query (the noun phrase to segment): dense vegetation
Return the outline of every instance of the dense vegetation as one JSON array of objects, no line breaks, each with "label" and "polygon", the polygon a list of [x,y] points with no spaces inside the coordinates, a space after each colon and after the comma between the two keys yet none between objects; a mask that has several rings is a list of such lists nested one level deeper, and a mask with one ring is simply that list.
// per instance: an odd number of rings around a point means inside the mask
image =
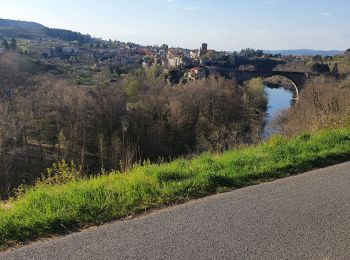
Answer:
[{"label": "dense vegetation", "polygon": [[131,215],[148,209],[203,196],[214,193],[257,183],[261,181],[284,177],[296,173],[348,159],[350,154],[350,128],[333,130],[325,130],[312,134],[307,133],[291,139],[287,139],[281,136],[276,136],[267,141],[256,146],[237,150],[232,150],[219,154],[203,154],[190,160],[178,159],[170,163],[154,164],[145,163],[124,173],[117,172],[105,173],[93,178],[83,178],[80,170],[73,165],[68,165],[64,162],[54,166],[49,172],[49,177],[43,179],[35,186],[18,193],[17,197],[0,206],[0,247],[7,247],[14,243],[24,242],[41,237],[56,234],[63,234],[75,229],[97,224]]},{"label": "dense vegetation", "polygon": [[233,81],[212,77],[199,81],[173,86],[167,84],[158,68],[136,69],[120,77],[111,86],[94,86],[86,87],[75,79],[69,80],[66,75],[55,76],[47,73],[37,64],[23,56],[13,53],[0,56],[0,133],[0,198],[8,198],[21,183],[32,184],[53,162],[64,159],[83,166],[85,172],[93,173],[103,169],[127,169],[137,162],[148,159],[153,162],[164,161],[184,155],[197,154],[204,151],[222,151],[245,144],[255,143],[260,140],[260,134],[262,130],[262,116],[267,106],[266,97],[261,85],[261,80],[252,80],[245,88],[241,88]]},{"label": "dense vegetation", "polygon": [[84,44],[93,42],[93,40],[90,35],[86,35],[76,32],[71,31],[69,30],[59,29],[45,28],[44,32],[49,36],[55,38],[61,39],[62,40],[71,42],[72,41],[76,41],[80,43],[80,44]]},{"label": "dense vegetation", "polygon": [[336,78],[322,77],[317,77],[308,82],[303,91],[299,101],[289,110],[282,113],[276,122],[282,133],[287,136],[292,136],[304,131],[316,131],[324,128],[344,126],[348,125],[350,122],[350,105],[349,101],[350,97],[350,79],[348,78],[341,80]]},{"label": "dense vegetation", "polygon": [[350,70],[350,49],[345,51],[344,55],[332,56],[323,56],[319,55],[313,56],[305,56],[301,57],[289,56],[284,57],[284,62],[276,66],[275,70],[300,71],[310,72],[316,74],[326,74],[334,76],[341,76],[345,74],[349,74]]}]

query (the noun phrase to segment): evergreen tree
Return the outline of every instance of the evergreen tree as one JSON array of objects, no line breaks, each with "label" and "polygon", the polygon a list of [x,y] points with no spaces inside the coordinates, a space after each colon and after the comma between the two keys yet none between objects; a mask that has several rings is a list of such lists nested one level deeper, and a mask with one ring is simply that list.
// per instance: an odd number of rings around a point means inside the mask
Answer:
[{"label": "evergreen tree", "polygon": [[350,61],[350,49],[348,49],[346,50],[344,55],[346,60],[349,61]]},{"label": "evergreen tree", "polygon": [[16,49],[17,45],[17,41],[13,38],[12,39],[10,45],[12,49]]},{"label": "evergreen tree", "polygon": [[2,44],[5,49],[9,49],[10,47],[8,42],[6,42],[8,41],[4,39],[2,43]]},{"label": "evergreen tree", "polygon": [[96,41],[95,44],[95,48],[101,48],[101,42],[100,41]]},{"label": "evergreen tree", "polygon": [[328,64],[318,63],[316,63],[312,65],[311,68],[312,73],[325,73],[330,72],[330,69]]},{"label": "evergreen tree", "polygon": [[313,61],[318,62],[322,62],[322,56],[320,55],[316,55],[314,56],[313,57]]},{"label": "evergreen tree", "polygon": [[166,51],[168,51],[168,47],[169,48],[167,44],[163,44],[159,47],[162,49]]}]

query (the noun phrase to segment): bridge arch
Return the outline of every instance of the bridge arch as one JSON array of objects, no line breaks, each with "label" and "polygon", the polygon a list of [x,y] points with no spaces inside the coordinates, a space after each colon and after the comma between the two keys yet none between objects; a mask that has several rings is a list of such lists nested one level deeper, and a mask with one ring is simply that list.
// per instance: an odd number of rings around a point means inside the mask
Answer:
[{"label": "bridge arch", "polygon": [[262,76],[263,79],[266,79],[276,76],[282,77],[286,79],[292,83],[294,90],[295,95],[294,99],[297,100],[298,100],[300,96],[300,92],[296,82],[291,78],[286,75],[284,75],[280,73],[273,73],[266,75]]},{"label": "bridge arch", "polygon": [[250,79],[259,77],[265,79],[274,76],[281,76],[291,81],[293,85],[295,92],[295,100],[299,99],[300,95],[300,91],[304,86],[306,80],[310,78],[310,74],[305,72],[283,71],[271,71],[249,70],[241,70],[226,68],[211,67],[207,67],[210,74],[218,74],[227,78],[234,78],[238,84],[243,84]]}]

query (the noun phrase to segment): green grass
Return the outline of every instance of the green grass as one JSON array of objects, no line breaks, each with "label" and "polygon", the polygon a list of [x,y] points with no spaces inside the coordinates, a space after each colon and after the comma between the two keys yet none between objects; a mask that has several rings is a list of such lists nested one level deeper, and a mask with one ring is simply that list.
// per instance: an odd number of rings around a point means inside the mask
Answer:
[{"label": "green grass", "polygon": [[276,136],[262,144],[237,150],[231,150],[219,155],[203,154],[190,160],[179,159],[172,162],[158,165],[152,165],[138,166],[126,173],[114,172],[89,179],[73,181],[65,184],[55,185],[42,184],[30,188],[22,195],[15,199],[10,200],[6,206],[0,207],[0,247],[5,248],[18,243],[25,243],[32,240],[57,234],[65,234],[81,228],[104,223],[172,203],[177,203],[211,194],[283,177],[347,160],[350,155],[350,128],[327,130],[311,134],[306,134],[290,139]]}]

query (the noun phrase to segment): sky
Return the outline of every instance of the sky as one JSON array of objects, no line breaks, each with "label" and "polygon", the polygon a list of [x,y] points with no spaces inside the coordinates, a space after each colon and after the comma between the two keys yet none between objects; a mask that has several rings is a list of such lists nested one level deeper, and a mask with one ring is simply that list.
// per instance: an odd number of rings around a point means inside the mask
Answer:
[{"label": "sky", "polygon": [[207,42],[210,49],[231,51],[249,47],[251,48],[269,50],[309,48],[323,50],[344,50],[350,48],[350,0],[93,0],[0,0],[0,18],[39,22],[47,27],[69,29],[105,39],[119,40],[125,42],[133,42],[146,45],[160,45],[164,43],[174,47],[199,48],[202,42]]}]

